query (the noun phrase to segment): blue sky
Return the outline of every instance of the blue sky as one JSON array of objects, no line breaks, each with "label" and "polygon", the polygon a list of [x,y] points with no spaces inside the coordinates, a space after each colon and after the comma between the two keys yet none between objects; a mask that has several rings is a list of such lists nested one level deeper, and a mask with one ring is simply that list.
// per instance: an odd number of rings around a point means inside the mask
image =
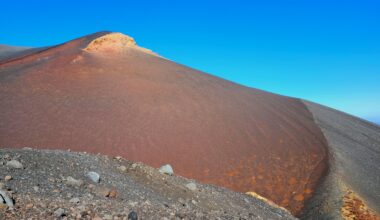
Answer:
[{"label": "blue sky", "polygon": [[180,1],[176,0],[154,1],[68,1],[28,1],[2,0],[0,10],[0,44],[31,46],[41,46],[57,44],[78,37],[102,30],[122,32],[135,38],[138,44],[152,50],[169,59],[247,86],[258,88],[277,93],[307,99],[380,123],[380,2],[375,0],[343,1],[320,0],[316,1],[305,0],[301,1],[290,0],[276,1],[271,0],[263,1]]}]

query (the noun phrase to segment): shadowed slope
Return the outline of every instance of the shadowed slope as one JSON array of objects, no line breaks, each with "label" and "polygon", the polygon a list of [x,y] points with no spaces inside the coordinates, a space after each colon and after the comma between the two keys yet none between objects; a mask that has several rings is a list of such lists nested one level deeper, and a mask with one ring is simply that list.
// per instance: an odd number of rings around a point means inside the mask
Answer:
[{"label": "shadowed slope", "polygon": [[[380,127],[374,124],[333,109],[310,102],[304,101],[304,102],[315,117],[316,122],[321,128],[327,140],[330,154],[330,171],[321,189],[321,193],[314,199],[314,203],[320,202],[330,206],[330,210],[333,210],[338,213],[327,212],[320,216],[321,219],[328,219],[341,214],[340,211],[343,204],[344,197],[352,191],[359,195],[369,207],[380,214]],[[322,212],[314,212],[310,218],[317,218],[317,214]],[[359,219],[368,219],[357,215],[355,217]],[[320,209],[321,205],[317,204],[317,209]]]},{"label": "shadowed slope", "polygon": [[[155,167],[168,163],[172,164],[176,173],[206,183],[211,183],[242,192],[254,191],[297,214],[303,207],[305,200],[309,198],[326,170],[327,155],[325,138],[314,122],[312,116],[301,101],[241,86],[186,67],[161,58],[134,44],[121,43],[119,38],[105,33],[99,33],[33,54],[4,62],[0,66],[0,147],[17,147],[31,146],[41,148],[66,149],[120,155],[131,160],[141,161]],[[88,46],[105,37],[114,40],[102,42],[101,49],[91,50]]]}]

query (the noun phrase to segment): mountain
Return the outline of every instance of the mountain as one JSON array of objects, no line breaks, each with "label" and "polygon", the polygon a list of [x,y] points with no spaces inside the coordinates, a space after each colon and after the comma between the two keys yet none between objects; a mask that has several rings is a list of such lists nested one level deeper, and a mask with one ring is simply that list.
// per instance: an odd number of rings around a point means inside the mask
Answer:
[{"label": "mountain", "polygon": [[[68,149],[124,157],[130,160],[142,162],[155,167],[170,163],[177,174],[206,183],[224,187],[239,192],[254,192],[291,211],[294,215],[307,218],[313,216],[338,218],[342,213],[341,207],[348,192],[354,192],[357,198],[375,212],[379,212],[380,199],[378,194],[380,183],[380,128],[373,124],[310,102],[242,86],[170,61],[149,50],[138,46],[132,38],[119,33],[99,32],[57,46],[23,50],[0,58],[0,147],[20,148],[27,147],[57,149]],[[333,204],[334,210],[323,208],[326,204]],[[354,210],[357,216],[365,211]]]}]

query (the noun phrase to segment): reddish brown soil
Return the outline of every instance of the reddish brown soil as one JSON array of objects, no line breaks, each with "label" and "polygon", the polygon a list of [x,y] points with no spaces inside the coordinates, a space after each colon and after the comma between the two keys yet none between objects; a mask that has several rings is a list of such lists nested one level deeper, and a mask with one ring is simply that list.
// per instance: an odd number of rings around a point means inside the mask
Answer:
[{"label": "reddish brown soil", "polygon": [[341,209],[341,211],[342,215],[345,220],[380,220],[380,219],[374,211],[367,207],[367,206],[360,197],[356,195],[353,191],[349,190],[348,190],[343,199],[343,205]]},{"label": "reddish brown soil", "polygon": [[323,135],[314,122],[312,116],[301,101],[242,86],[186,67],[145,52],[139,48],[129,47],[121,53],[115,53],[111,50],[106,53],[90,52],[83,50],[90,41],[105,34],[101,33],[83,38],[52,48],[22,57],[0,61],[0,147],[23,147],[28,146],[40,148],[68,149],[124,156],[131,160],[141,161],[156,167],[168,163],[172,165],[176,173],[206,183],[210,183],[243,192],[253,191],[291,210],[296,215],[303,207],[304,203],[312,194],[327,168],[326,143]]}]

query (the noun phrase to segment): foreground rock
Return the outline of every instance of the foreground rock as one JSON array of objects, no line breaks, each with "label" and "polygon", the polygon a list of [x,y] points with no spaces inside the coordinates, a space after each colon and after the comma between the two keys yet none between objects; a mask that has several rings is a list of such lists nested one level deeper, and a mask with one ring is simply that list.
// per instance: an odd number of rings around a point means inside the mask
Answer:
[{"label": "foreground rock", "polygon": [[171,175],[175,174],[174,173],[172,166],[169,164],[167,164],[165,165],[161,167],[160,166],[159,172],[163,174]]},{"label": "foreground rock", "polygon": [[4,204],[8,206],[9,207],[13,207],[13,202],[11,198],[10,199],[6,192],[0,189],[0,204]]},{"label": "foreground rock", "polygon": [[66,181],[67,185],[79,187],[83,185],[83,181],[82,180],[78,180],[70,176],[68,176]]},{"label": "foreground rock", "polygon": [[100,175],[98,173],[91,171],[92,172],[88,172],[87,175],[88,178],[95,183],[99,183],[100,179]]},{"label": "foreground rock", "polygon": [[[23,162],[25,169],[14,169],[5,165],[0,165],[0,173],[4,175],[11,175],[14,180],[4,182],[4,193],[8,202],[16,201],[13,206],[0,209],[0,219],[53,219],[57,218],[78,219],[226,219],[294,219],[286,210],[273,207],[262,201],[253,197],[208,185],[196,184],[189,180],[181,177],[161,174],[158,170],[139,163],[132,163],[123,159],[116,160],[108,157],[62,151],[13,150],[5,149],[0,149],[0,163],[5,161],[2,155],[8,155],[12,158],[18,158]],[[102,174],[102,180],[95,184],[92,179],[86,177],[93,169]],[[107,196],[97,193],[105,189],[109,191]],[[126,166],[125,172],[120,172],[119,166]]]},{"label": "foreground rock", "polygon": [[10,160],[12,161],[8,161],[6,164],[7,166],[17,169],[22,169],[23,167],[23,166],[19,161],[15,160]]}]

